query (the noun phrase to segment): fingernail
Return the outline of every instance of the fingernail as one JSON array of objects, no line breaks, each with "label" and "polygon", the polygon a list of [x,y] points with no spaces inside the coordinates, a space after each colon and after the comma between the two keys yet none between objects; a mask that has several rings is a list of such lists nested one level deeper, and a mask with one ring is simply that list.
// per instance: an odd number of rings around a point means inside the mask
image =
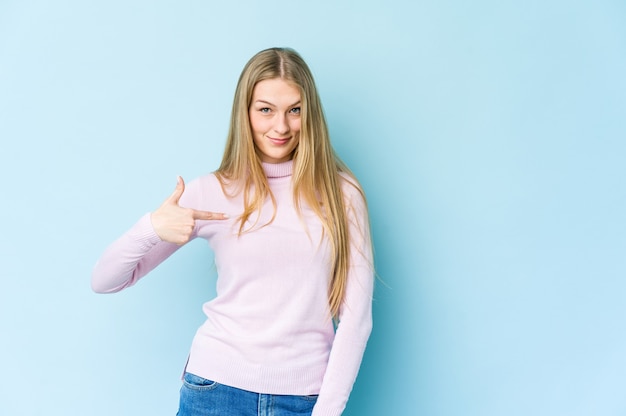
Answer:
[{"label": "fingernail", "polygon": [[227,214],[223,214],[223,218],[228,219],[231,217]]}]

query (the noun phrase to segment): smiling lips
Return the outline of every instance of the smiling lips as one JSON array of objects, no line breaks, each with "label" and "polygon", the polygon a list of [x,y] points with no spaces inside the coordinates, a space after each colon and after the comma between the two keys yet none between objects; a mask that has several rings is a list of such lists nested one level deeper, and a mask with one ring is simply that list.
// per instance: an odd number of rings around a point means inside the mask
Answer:
[{"label": "smiling lips", "polygon": [[274,145],[281,146],[286,144],[290,139],[291,138],[278,138],[268,137],[268,138]]}]

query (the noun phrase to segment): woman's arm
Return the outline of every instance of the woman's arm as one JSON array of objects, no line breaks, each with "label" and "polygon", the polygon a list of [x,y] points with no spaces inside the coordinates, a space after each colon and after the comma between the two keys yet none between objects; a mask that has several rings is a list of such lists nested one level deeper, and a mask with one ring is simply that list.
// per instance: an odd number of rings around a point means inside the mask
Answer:
[{"label": "woman's arm", "polygon": [[187,207],[192,206],[198,206],[201,193],[198,187],[198,181],[193,182],[186,193],[184,181],[179,177],[175,191],[170,195],[156,211],[145,215],[128,231],[107,248],[94,267],[91,284],[94,291],[98,293],[114,293],[132,285],[176,251],[179,247],[192,239],[196,237],[196,220],[217,220],[229,218],[224,214],[185,208],[180,203]]},{"label": "woman's arm", "polygon": [[93,270],[91,284],[92,289],[98,293],[114,293],[133,285],[141,278],[181,247],[175,244],[162,241],[156,233],[151,222],[151,214],[147,213],[129,230],[107,248],[97,262]]},{"label": "woman's arm", "polygon": [[313,411],[313,416],[339,416],[343,412],[359,370],[366,345],[372,329],[372,305],[374,278],[374,271],[372,249],[366,203],[360,192],[348,183],[344,190],[349,196],[347,200],[347,212],[350,223],[349,230],[350,240],[350,265],[344,301],[340,310],[339,321],[328,364],[318,399]]}]

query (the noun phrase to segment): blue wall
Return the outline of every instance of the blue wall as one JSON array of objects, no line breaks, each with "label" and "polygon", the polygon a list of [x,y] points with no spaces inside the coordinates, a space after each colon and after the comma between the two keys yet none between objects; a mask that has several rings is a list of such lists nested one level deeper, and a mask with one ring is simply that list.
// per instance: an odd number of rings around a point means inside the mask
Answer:
[{"label": "blue wall", "polygon": [[214,275],[209,250],[200,242],[191,243],[133,289],[111,296],[93,295],[89,286],[91,268],[105,246],[170,194],[178,174],[190,179],[216,168],[221,157],[234,87],[241,68],[252,54],[268,46],[289,45],[300,51],[316,75],[337,150],[359,176],[369,196],[380,283],[376,291],[375,328],[346,415],[512,416],[517,415],[626,415],[626,302],[626,185],[626,6],[620,1],[538,2],[457,1],[305,2],[104,1],[0,1],[0,179],[2,198],[0,321],[0,415],[174,415],[177,406],[179,377],[195,328],[202,322],[201,303],[213,294]]}]

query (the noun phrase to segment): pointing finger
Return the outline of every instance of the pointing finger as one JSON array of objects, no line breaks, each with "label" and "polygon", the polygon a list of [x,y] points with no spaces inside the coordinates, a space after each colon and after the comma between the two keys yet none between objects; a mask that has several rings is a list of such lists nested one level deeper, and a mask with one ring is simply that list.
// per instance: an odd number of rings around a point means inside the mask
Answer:
[{"label": "pointing finger", "polygon": [[224,220],[229,218],[230,217],[226,214],[222,213],[217,213],[206,211],[193,210],[192,215],[195,220]]}]

